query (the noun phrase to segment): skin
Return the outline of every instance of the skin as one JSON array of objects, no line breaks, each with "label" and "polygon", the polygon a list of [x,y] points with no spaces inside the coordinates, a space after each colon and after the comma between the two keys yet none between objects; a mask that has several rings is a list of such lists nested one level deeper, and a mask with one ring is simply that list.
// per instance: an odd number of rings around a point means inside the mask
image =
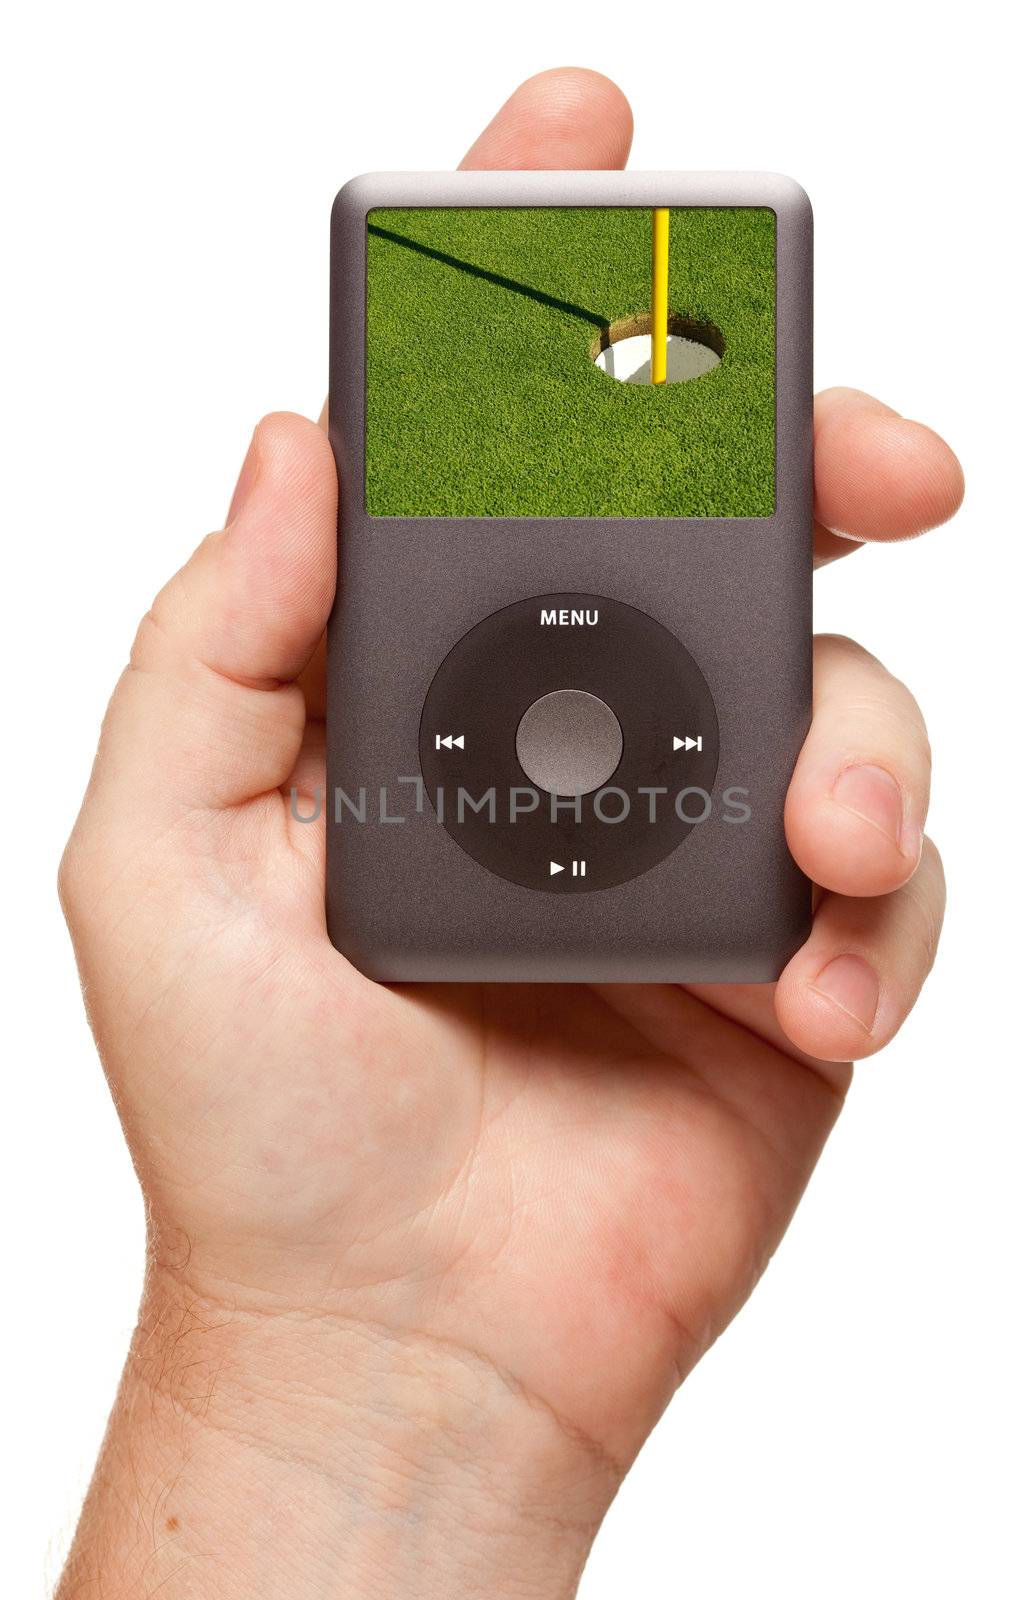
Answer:
[{"label": "skin", "polygon": [[[945,894],[938,854],[924,835],[930,756],[921,715],[907,689],[858,645],[835,636],[815,640],[815,717],[785,805],[789,845],[817,886],[814,932],[774,987],[381,987],[359,976],[327,943],[323,912],[323,840],[317,827],[293,824],[286,793],[323,783],[322,635],[335,584],[335,472],[324,432],[299,416],[274,415],[257,427],[224,530],[207,538],[145,616],[106,716],[94,772],[61,868],[61,887],[95,1035],[145,1195],[150,1249],[139,1325],[60,1596],[207,1596],[570,1595],[611,1496],[678,1384],[747,1298],[787,1225],[843,1102],[854,1060],[882,1048],[913,1006],[935,952]],[[957,510],[964,487],[956,457],[934,433],[856,390],[833,389],[816,400],[815,562],[930,529]],[[618,88],[595,73],[563,68],[523,83],[473,145],[465,167],[617,167],[627,159],[632,115]]]}]

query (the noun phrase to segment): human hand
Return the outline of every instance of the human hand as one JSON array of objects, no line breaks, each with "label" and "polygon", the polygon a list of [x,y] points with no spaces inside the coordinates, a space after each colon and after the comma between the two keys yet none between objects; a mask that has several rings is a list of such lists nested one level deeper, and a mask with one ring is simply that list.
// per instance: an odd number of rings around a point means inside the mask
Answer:
[{"label": "human hand", "polygon": [[[813,932],[775,987],[379,987],[352,970],[325,938],[322,829],[293,821],[287,795],[323,786],[322,633],[334,590],[336,478],[324,433],[299,417],[274,416],[258,427],[223,531],[208,538],[147,613],[108,712],[94,772],[60,877],[93,1027],[146,1198],[150,1255],[140,1329],[63,1592],[138,1593],[144,1577],[166,1595],[427,1594],[569,1595],[606,1505],[677,1384],[746,1299],[788,1222],[843,1100],[853,1059],[882,1047],[912,1006],[934,953],[944,901],[939,861],[923,837],[929,758],[921,716],[907,691],[857,645],[835,637],[816,640],[814,721],[787,798],[786,831],[796,859],[820,887]],[[959,465],[937,436],[852,390],[831,390],[816,403],[816,559],[831,560],[863,541],[907,537],[952,515],[963,493]],[[562,70],[525,83],[469,152],[468,167],[622,166],[632,131],[622,95],[598,75]]]}]

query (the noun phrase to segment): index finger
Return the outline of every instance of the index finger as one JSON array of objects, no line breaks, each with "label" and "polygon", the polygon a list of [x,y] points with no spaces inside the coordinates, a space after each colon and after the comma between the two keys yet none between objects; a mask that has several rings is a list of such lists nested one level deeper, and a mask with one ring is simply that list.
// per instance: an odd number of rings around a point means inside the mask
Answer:
[{"label": "index finger", "polygon": [[868,542],[892,542],[913,537],[948,521],[961,504],[965,483],[958,459],[944,440],[924,424],[904,417],[875,398],[855,389],[837,388],[824,391],[815,397],[814,432],[815,522],[814,529],[815,563],[820,566]]}]

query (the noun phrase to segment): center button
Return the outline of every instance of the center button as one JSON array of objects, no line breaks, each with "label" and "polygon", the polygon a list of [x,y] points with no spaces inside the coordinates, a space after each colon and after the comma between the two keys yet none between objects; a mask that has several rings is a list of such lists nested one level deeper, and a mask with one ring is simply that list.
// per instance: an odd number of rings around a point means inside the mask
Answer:
[{"label": "center button", "polygon": [[586,691],[566,689],[546,694],[532,704],[520,720],[516,734],[516,755],[527,777],[539,787],[560,797],[571,797],[593,791],[605,783],[617,769],[623,750],[623,736],[617,716],[604,701]]}]

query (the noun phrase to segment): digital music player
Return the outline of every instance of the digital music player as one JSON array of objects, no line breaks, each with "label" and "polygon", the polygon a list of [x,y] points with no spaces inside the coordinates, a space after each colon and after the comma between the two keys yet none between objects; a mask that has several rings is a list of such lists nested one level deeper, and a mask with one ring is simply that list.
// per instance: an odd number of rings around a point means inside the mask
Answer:
[{"label": "digital music player", "polygon": [[328,635],[327,912],[331,940],[363,972],[380,980],[759,982],[774,979],[809,929],[811,890],[786,848],[784,796],[810,716],[812,476],[810,204],[795,183],[774,175],[594,172],[364,175],[340,191],[332,215],[330,432],[340,483],[338,591]]}]

